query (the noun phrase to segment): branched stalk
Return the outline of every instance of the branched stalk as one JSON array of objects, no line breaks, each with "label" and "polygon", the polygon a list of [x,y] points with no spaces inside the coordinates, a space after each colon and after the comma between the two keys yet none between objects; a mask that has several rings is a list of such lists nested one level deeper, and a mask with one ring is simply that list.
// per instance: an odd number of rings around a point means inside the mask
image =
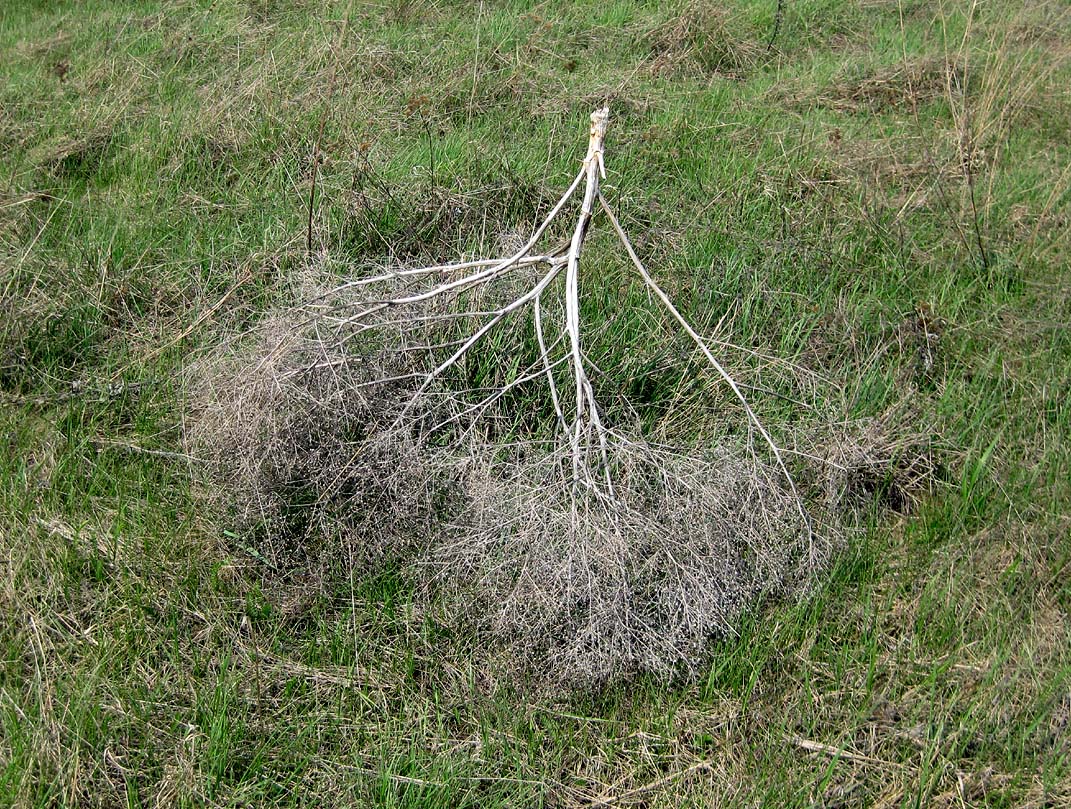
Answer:
[{"label": "branched stalk", "polygon": [[[539,351],[536,361],[515,370],[513,379],[480,393],[477,401],[464,403],[452,415],[434,419],[429,432],[482,417],[496,402],[521,385],[545,378],[563,446],[570,461],[573,492],[592,491],[607,504],[615,504],[613,446],[627,446],[630,441],[608,427],[595,395],[582,345],[583,331],[580,303],[581,254],[596,208],[601,207],[645,286],[698,349],[743,409],[750,430],[758,433],[788,486],[805,529],[812,559],[815,555],[810,522],[803,500],[776,442],[747,400],[741,386],[642,264],[625,232],[600,191],[600,180],[605,177],[604,145],[609,118],[608,107],[592,112],[588,148],[581,169],[563,195],[520,250],[503,258],[481,258],[440,265],[404,269],[346,282],[306,304],[311,310],[332,310],[331,300],[348,291],[369,288],[374,292],[359,302],[355,312],[333,317],[322,315],[342,341],[375,329],[395,329],[405,335],[423,335],[433,326],[471,324],[471,331],[458,339],[423,339],[399,348],[402,353],[433,355],[438,348],[448,355],[430,364],[430,370],[384,377],[383,381],[417,380],[394,422],[395,429],[414,416],[438,379],[462,365],[473,350],[509,318],[530,316]],[[449,305],[488,289],[507,277],[539,267],[543,274],[504,304],[482,309],[463,303],[458,311]],[[584,191],[570,241],[561,252],[537,253],[535,247],[583,184]],[[565,323],[557,337],[548,340],[543,305],[558,279],[564,279],[561,296]],[[561,387],[554,371],[568,366],[571,384]],[[569,419],[563,394],[572,395],[572,415]],[[432,286],[419,287],[431,279]]]},{"label": "branched stalk", "polygon": [[[806,582],[826,557],[829,536],[813,534],[804,501],[778,444],[744,394],[758,389],[735,380],[723,355],[742,350],[766,363],[785,361],[703,335],[648,271],[601,189],[608,110],[593,113],[586,157],[570,185],[520,249],[503,256],[466,256],[453,263],[382,269],[348,281],[264,322],[249,353],[228,351],[194,388],[194,452],[220,479],[219,491],[262,541],[266,559],[281,571],[325,563],[337,540],[364,571],[401,570],[459,626],[468,626],[520,670],[568,687],[606,684],[643,671],[668,678],[702,670],[710,637],[732,633],[741,613],[766,594]],[[670,415],[654,431],[641,427],[642,409],[622,395],[611,400],[599,353],[622,321],[609,311],[596,323],[582,306],[585,239],[605,218],[629,257],[637,308],[624,314],[652,335],[670,334],[627,363],[641,374],[671,372],[682,348],[737,413],[740,431],[701,448],[668,438]],[[677,385],[664,391],[672,411],[693,401],[683,372]],[[554,237],[570,235],[556,250],[540,244],[553,227]]]}]

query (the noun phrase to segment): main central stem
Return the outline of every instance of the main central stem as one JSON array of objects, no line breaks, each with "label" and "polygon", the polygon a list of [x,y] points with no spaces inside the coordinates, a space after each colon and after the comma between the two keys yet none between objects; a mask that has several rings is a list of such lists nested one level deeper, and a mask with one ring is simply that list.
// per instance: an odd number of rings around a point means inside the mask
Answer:
[{"label": "main central stem", "polygon": [[579,478],[581,469],[581,434],[593,426],[598,430],[601,443],[605,441],[591,386],[584,369],[580,344],[579,289],[579,259],[586,231],[592,215],[595,201],[598,196],[600,176],[604,176],[603,146],[609,115],[608,107],[604,107],[592,112],[588,151],[584,161],[585,191],[580,214],[569,246],[566,280],[566,330],[569,340],[576,395],[576,412],[571,432],[574,480]]}]

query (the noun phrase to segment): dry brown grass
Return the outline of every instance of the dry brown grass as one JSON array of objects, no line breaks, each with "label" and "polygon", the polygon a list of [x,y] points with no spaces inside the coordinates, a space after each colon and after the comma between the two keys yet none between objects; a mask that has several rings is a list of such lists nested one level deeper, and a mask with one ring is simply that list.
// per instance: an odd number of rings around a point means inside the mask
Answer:
[{"label": "dry brown grass", "polygon": [[955,60],[933,57],[922,57],[876,68],[861,74],[857,72],[844,75],[834,82],[832,86],[818,96],[807,96],[808,100],[816,105],[841,112],[854,113],[864,112],[881,113],[894,109],[909,110],[928,103],[945,99],[950,92],[957,95],[967,92],[966,76],[962,67]]},{"label": "dry brown grass", "polygon": [[667,22],[645,34],[644,39],[650,50],[651,58],[649,69],[653,74],[663,76],[697,76],[731,78],[740,78],[756,64],[765,51],[765,44],[759,41],[738,14],[716,5],[703,2],[692,2]]},{"label": "dry brown grass", "polygon": [[207,461],[219,488],[212,491],[212,499],[232,513],[238,524],[259,534],[258,550],[279,572],[304,567],[332,566],[341,548],[356,542],[362,567],[377,566],[426,534],[434,520],[435,473],[416,436],[389,429],[412,385],[378,381],[405,373],[398,356],[350,353],[303,330],[293,317],[278,316],[269,320],[237,352],[226,351],[198,366],[189,389],[192,415],[188,438],[192,454]]}]

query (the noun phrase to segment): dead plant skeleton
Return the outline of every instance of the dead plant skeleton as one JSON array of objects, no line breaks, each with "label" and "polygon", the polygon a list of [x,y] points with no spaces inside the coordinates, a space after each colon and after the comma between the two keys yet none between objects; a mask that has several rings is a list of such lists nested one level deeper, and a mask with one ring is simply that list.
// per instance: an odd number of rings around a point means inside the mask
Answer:
[{"label": "dead plant skeleton", "polygon": [[[726,367],[642,263],[600,188],[609,110],[593,111],[587,154],[572,183],[523,246],[509,256],[381,272],[320,291],[295,311],[273,321],[252,362],[242,360],[214,378],[195,429],[248,518],[287,540],[281,553],[289,554],[296,525],[307,557],[310,536],[343,536],[359,558],[402,565],[451,622],[464,621],[492,637],[513,663],[560,686],[605,683],[639,671],[668,675],[695,667],[710,636],[731,631],[735,620],[756,598],[808,577],[824,560],[826,545],[812,529],[806,506],[779,447]],[[612,422],[592,383],[599,370],[585,351],[586,320],[581,305],[581,257],[593,218],[602,212],[652,302],[705,362],[738,410],[745,438],[706,449],[654,440],[632,424]],[[536,247],[577,196],[582,200],[567,244],[541,253]],[[518,409],[542,399],[553,425],[535,434],[518,429]]]}]

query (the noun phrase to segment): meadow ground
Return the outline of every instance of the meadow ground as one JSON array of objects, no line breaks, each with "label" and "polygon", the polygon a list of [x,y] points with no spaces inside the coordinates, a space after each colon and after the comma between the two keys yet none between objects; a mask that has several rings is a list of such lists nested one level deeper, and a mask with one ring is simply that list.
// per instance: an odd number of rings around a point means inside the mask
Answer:
[{"label": "meadow ground", "polygon": [[[155,2],[7,0],[0,8],[0,805],[21,806],[1071,806],[1071,197],[1071,8],[1058,0],[694,2],[516,2],[239,0]],[[715,648],[699,679],[671,684],[644,679],[589,695],[533,697],[409,621],[408,582],[354,577],[279,585],[218,504],[185,444],[182,382],[190,361],[290,302],[311,265],[342,275],[387,259],[453,258],[524,230],[575,174],[591,109],[610,101],[606,190],[647,263],[699,321],[720,324],[724,339],[807,370],[808,395],[754,397],[779,438],[791,445],[800,407],[858,432],[872,452],[862,461],[842,459],[859,524],[806,598],[762,605]],[[762,366],[729,357],[744,382],[763,388]]]}]

